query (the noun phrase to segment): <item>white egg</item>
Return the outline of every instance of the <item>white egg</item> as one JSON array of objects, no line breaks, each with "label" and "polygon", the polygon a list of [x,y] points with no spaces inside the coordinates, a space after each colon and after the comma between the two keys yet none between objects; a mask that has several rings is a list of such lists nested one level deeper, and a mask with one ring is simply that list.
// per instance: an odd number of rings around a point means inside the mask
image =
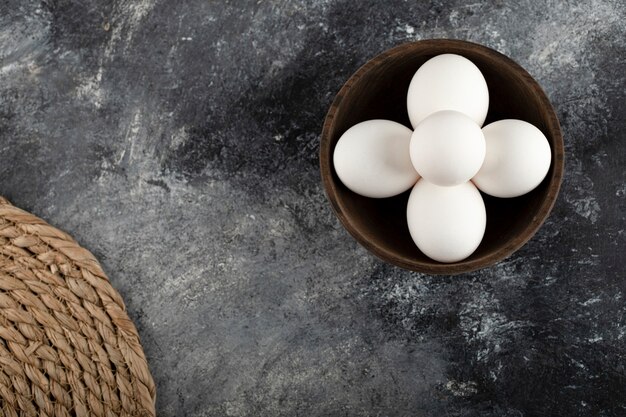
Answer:
[{"label": "white egg", "polygon": [[480,190],[492,196],[506,198],[519,196],[528,193],[539,185],[548,173],[551,162],[551,150],[548,141],[541,131],[531,124],[521,120],[507,119],[489,124],[482,129],[484,134],[486,145],[486,153],[484,162],[480,170],[472,180]]},{"label": "white egg", "polygon": [[430,59],[419,68],[413,77],[408,90],[407,101],[407,109],[411,123],[414,128],[424,119],[433,113],[443,110],[454,110],[465,114],[471,118],[481,127],[487,115],[489,103],[489,94],[487,84],[481,72],[476,65],[466,58],[455,54],[443,54]]},{"label": "white egg", "polygon": [[437,261],[448,263],[461,261],[471,255],[479,245],[484,235],[486,224],[486,214],[484,202],[477,188],[470,182],[451,187],[440,187],[421,178],[414,187],[410,195],[407,208],[407,219],[410,233],[412,238],[420,250],[427,256]]},{"label": "white egg", "polygon": [[423,120],[416,128],[412,135],[410,146],[410,157],[415,168],[421,177],[437,185],[444,186],[452,186],[467,182],[479,171],[485,156],[485,139],[479,126],[470,118],[462,113],[448,110],[434,113]]},{"label": "white egg", "polygon": [[354,192],[367,197],[380,198],[390,197],[401,193],[411,188],[419,177],[412,164],[409,154],[409,148],[412,131],[399,123],[387,120],[370,120],[358,124],[350,128],[341,136],[335,148],[333,158],[334,167],[341,182]]}]

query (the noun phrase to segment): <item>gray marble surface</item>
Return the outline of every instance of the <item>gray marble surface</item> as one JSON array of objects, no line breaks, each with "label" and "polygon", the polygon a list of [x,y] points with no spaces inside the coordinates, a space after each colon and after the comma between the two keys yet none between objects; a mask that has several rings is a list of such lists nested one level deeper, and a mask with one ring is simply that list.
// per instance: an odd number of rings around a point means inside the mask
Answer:
[{"label": "gray marble surface", "polygon": [[[626,4],[622,1],[493,1],[489,2],[373,0],[288,1],[42,0],[0,0],[0,194],[70,233],[100,259],[138,327],[158,389],[159,416],[626,416]],[[357,245],[332,214],[320,184],[317,156],[320,130],[325,112],[342,83],[367,59],[401,42],[436,37],[450,37],[477,41],[507,54],[527,69],[544,86],[562,121],[566,147],[566,174],[560,197],[548,222],[522,250],[494,267],[455,278],[420,275],[383,264]]]}]

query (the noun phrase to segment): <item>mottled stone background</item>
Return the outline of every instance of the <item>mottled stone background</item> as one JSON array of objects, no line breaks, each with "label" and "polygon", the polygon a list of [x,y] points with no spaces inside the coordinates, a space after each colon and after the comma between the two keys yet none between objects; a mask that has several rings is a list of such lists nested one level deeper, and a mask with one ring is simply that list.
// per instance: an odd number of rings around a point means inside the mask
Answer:
[{"label": "mottled stone background", "polygon": [[[622,1],[494,1],[488,2],[373,0],[346,1],[90,0],[0,0],[0,194],[72,234],[100,259],[138,327],[158,389],[159,416],[626,416],[626,4]],[[463,276],[436,277],[407,272],[378,261],[352,240],[331,212],[320,184],[317,156],[320,130],[325,112],[342,83],[367,59],[401,42],[436,37],[468,39],[493,47],[517,60],[543,85],[561,118],[566,144],[566,175],[561,194],[549,221],[522,250],[494,267]]]}]

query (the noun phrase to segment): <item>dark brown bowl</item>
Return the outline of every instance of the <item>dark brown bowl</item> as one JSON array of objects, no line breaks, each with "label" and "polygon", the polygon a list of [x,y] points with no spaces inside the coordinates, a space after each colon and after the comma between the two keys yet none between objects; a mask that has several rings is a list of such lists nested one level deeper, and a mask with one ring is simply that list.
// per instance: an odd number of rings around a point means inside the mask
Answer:
[{"label": "dark brown bowl", "polygon": [[[540,86],[523,68],[509,58],[485,46],[458,40],[425,40],[401,45],[377,56],[365,64],[346,82],[337,95],[325,119],[320,148],[320,170],[325,190],[335,212],[346,229],[359,243],[383,260],[410,270],[434,274],[456,274],[476,270],[493,264],[507,257],[524,245],[536,232],[548,216],[556,200],[562,179],[564,166],[563,140],[558,120],[553,108]],[[485,124],[502,119],[511,118],[524,120],[538,127],[548,139],[552,152],[552,163],[546,178],[535,190],[523,196],[511,199],[494,198],[483,194],[487,213],[487,223],[485,235],[478,249],[468,258],[459,262],[446,264],[432,260],[419,251],[409,234],[406,217],[406,209],[409,191],[393,198],[381,199],[366,198],[352,192],[340,182],[332,163],[332,157],[337,141],[346,130],[360,122],[372,119],[390,119],[411,128],[406,108],[406,96],[412,76],[426,60],[443,53],[454,53],[470,59],[482,72],[487,82],[490,96],[489,110]]]}]

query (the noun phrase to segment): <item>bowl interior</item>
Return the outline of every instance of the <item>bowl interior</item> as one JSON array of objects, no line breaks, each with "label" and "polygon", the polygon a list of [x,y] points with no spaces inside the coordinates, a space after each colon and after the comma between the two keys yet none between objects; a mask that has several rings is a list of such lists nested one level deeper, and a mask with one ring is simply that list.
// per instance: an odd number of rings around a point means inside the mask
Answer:
[{"label": "bowl interior", "polygon": [[[508,58],[488,48],[470,42],[447,40],[431,40],[402,45],[378,56],[359,69],[340,91],[327,116],[320,148],[320,162],[324,186],[335,211],[346,228],[359,242],[381,258],[402,267],[422,272],[451,274],[470,271],[492,264],[509,255],[529,240],[547,216],[556,198],[561,179],[563,166],[563,146],[558,120],[545,94],[528,73]],[[443,264],[432,260],[420,252],[410,237],[406,219],[406,206],[410,191],[389,199],[371,199],[354,194],[340,182],[332,165],[332,155],[337,141],[346,130],[357,123],[371,119],[390,119],[411,128],[406,109],[406,96],[412,76],[426,60],[443,53],[455,53],[470,59],[482,72],[487,82],[490,95],[489,110],[485,124],[501,119],[512,118],[524,120],[538,127],[548,138],[552,151],[552,165],[546,178],[535,190],[521,197],[510,199],[495,198],[483,194],[487,212],[487,229],[481,245],[469,258],[457,263]]]}]

